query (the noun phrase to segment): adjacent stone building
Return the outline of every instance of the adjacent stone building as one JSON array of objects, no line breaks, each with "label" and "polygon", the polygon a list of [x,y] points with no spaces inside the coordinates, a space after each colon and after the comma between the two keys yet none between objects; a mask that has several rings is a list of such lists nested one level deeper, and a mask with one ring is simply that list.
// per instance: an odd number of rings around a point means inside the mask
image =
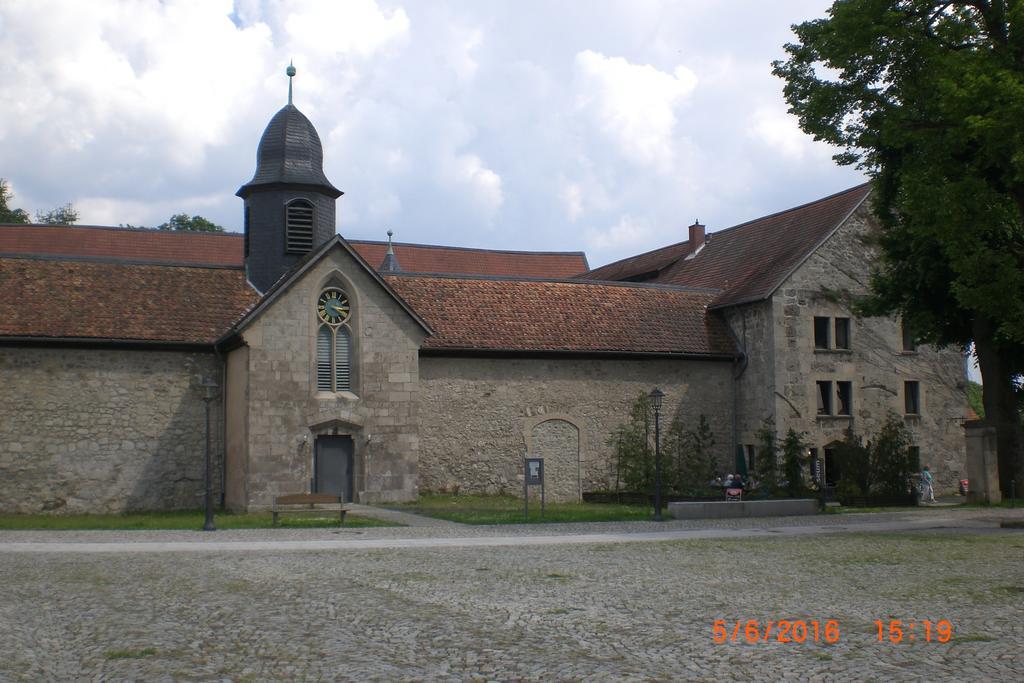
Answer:
[{"label": "adjacent stone building", "polygon": [[834,479],[829,449],[848,427],[870,436],[892,412],[908,423],[942,487],[950,488],[963,471],[964,376],[959,353],[916,348],[894,319],[857,319],[850,304],[865,288],[874,255],[865,237],[872,229],[866,185],[713,234],[695,223],[685,241],[590,271],[582,252],[517,252],[346,240],[333,230],[338,191],[323,174],[321,141],[311,123],[290,103],[273,117],[259,144],[256,174],[238,193],[243,199],[245,235],[194,234],[97,227],[0,225],[0,510],[21,512],[191,508],[202,500],[206,405],[203,380],[213,378],[221,389],[209,403],[218,486],[225,506],[238,510],[267,508],[276,494],[328,490],[362,502],[410,500],[422,491],[521,492],[522,458],[528,453],[546,458],[549,497],[569,501],[610,484],[610,437],[637,396],[658,386],[666,393],[664,419],[709,420],[723,472],[758,456],[755,434],[766,420],[807,433],[813,459]]}]

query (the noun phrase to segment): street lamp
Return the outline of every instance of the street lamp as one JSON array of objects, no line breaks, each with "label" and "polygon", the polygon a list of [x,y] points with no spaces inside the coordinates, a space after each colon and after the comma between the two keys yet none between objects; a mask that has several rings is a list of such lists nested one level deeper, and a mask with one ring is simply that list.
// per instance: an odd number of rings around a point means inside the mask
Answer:
[{"label": "street lamp", "polygon": [[660,443],[660,412],[662,405],[664,394],[659,388],[655,388],[649,395],[654,410],[655,422],[655,506],[654,521],[662,521],[662,491],[661,468]]},{"label": "street lamp", "polygon": [[206,375],[202,380],[199,386],[204,389],[205,417],[206,421],[205,440],[205,503],[204,507],[205,513],[204,531],[212,531],[216,530],[214,522],[212,502],[212,467],[210,441],[210,413],[211,403],[217,396],[218,383],[211,377]]}]

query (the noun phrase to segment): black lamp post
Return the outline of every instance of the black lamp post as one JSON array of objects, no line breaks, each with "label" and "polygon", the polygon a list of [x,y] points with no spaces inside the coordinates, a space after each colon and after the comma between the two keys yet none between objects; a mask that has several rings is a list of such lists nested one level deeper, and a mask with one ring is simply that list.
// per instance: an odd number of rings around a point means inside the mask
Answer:
[{"label": "black lamp post", "polygon": [[205,514],[204,531],[212,531],[216,530],[213,513],[212,498],[212,466],[210,442],[210,415],[211,403],[217,396],[216,390],[220,387],[212,377],[206,376],[199,385],[204,389],[205,417],[206,422],[205,441],[205,502],[204,506]]},{"label": "black lamp post", "polygon": [[660,412],[662,405],[664,394],[659,388],[655,388],[649,395],[654,410],[655,424],[655,506],[654,521],[662,521],[662,491],[661,468],[660,443]]}]

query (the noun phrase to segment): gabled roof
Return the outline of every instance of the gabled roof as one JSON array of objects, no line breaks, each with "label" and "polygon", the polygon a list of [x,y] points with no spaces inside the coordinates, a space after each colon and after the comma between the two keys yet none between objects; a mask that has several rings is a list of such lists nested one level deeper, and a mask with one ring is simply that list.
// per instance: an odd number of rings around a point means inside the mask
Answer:
[{"label": "gabled roof", "polygon": [[[8,254],[108,258],[145,262],[241,267],[243,263],[243,239],[241,233],[210,233],[163,231],[151,229],[86,226],[65,226],[0,224],[0,255]],[[405,272],[419,272],[536,277],[568,277],[588,269],[586,258],[582,252],[538,252],[494,250],[398,243],[394,243],[395,252]],[[352,240],[348,243],[369,263],[376,268],[382,263],[387,247],[387,242]]]},{"label": "gabled roof", "polygon": [[[393,242],[394,251],[403,271],[413,273],[456,274],[495,276],[565,278],[581,272],[589,268],[584,252],[542,252],[495,250],[427,245]],[[383,262],[387,248],[387,242],[359,240],[348,241],[371,265],[378,266]]]},{"label": "gabled roof", "polygon": [[570,280],[548,280],[452,277],[400,274],[384,275],[389,284],[424,317],[436,333],[424,342],[423,350],[471,352],[552,352],[606,354],[650,354],[733,359],[737,350],[723,321],[705,309],[718,292],[688,288]]},{"label": "gabled roof", "polygon": [[693,258],[687,259],[689,244],[683,242],[614,263],[580,275],[581,278],[594,279],[598,276],[622,279],[646,272],[655,273],[650,282],[722,290],[710,306],[715,308],[762,300],[771,296],[775,289],[863,203],[870,193],[870,184],[863,184],[819,200],[716,232],[708,235],[704,246]]},{"label": "gabled roof", "polygon": [[210,345],[258,299],[258,295],[246,282],[242,269],[139,264],[126,262],[23,257],[0,257],[0,338],[20,338],[41,341],[113,341]]},{"label": "gabled roof", "polygon": [[165,231],[143,228],[126,228],[91,226],[71,226],[0,224],[0,255],[23,255],[84,257],[128,260],[138,262],[176,263],[180,264],[241,267],[243,263],[243,241],[240,234]]},{"label": "gabled roof", "polygon": [[224,342],[247,327],[250,322],[285,292],[332,249],[339,248],[347,252],[375,283],[381,287],[423,330],[428,335],[434,333],[428,323],[399,296],[381,276],[374,267],[367,263],[341,235],[335,234],[332,238],[309,253],[288,270],[263,295],[255,306],[250,309],[227,330],[217,341]]},{"label": "gabled roof", "polygon": [[573,277],[580,279],[618,281],[650,280],[656,277],[659,272],[669,265],[689,254],[691,250],[689,242],[685,241],[610,263],[595,269],[579,273]]},{"label": "gabled roof", "polygon": [[714,233],[694,259],[676,261],[657,278],[658,282],[698,287],[716,287],[724,290],[713,302],[714,308],[761,300],[770,297],[780,284],[861,205],[870,193],[870,184],[863,184],[819,200]]}]

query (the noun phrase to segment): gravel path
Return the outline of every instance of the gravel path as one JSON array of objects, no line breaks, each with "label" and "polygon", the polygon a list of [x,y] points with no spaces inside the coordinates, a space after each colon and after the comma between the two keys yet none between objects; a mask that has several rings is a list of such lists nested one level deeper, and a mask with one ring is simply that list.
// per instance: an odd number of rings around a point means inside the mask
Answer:
[{"label": "gravel path", "polygon": [[[376,528],[347,532],[356,539],[442,541],[433,547],[367,549],[355,547],[319,551],[221,550],[219,543],[338,538],[337,530],[305,529],[215,532],[5,532],[0,535],[0,680],[616,680],[1021,680],[1024,676],[1024,531],[998,529],[998,520],[1024,511],[947,510],[764,520],[499,527]],[[781,619],[839,623],[839,641],[794,643],[746,642],[741,628],[736,642],[714,643],[711,626],[717,618],[729,625],[756,619],[762,628]],[[100,539],[125,546],[170,541],[212,544],[205,552],[2,552],[4,546],[25,542],[93,543]],[[755,533],[756,537],[621,543],[556,543],[556,536],[700,530]],[[875,620],[950,620],[955,637],[948,643],[925,642],[924,624],[915,626],[915,642],[878,642]],[[451,546],[443,540],[521,538],[520,546]],[[864,533],[896,518],[931,530]],[[805,533],[826,525],[833,533]]]}]

